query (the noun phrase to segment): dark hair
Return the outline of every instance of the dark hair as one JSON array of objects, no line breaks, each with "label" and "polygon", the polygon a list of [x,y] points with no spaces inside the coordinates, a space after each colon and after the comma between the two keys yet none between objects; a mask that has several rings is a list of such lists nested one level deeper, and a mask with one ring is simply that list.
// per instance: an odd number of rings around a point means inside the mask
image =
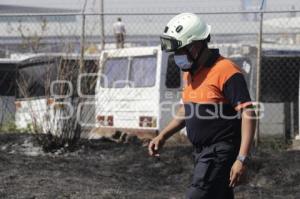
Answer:
[{"label": "dark hair", "polygon": [[206,39],[205,39],[207,43],[210,42],[211,38],[210,33]]},{"label": "dark hair", "polygon": [[118,17],[117,20],[120,21],[122,20],[121,17]]},{"label": "dark hair", "polygon": [[[205,45],[203,46],[208,47],[208,43],[209,43],[211,38],[210,34],[207,36],[208,37],[202,40],[197,40],[193,42],[199,42],[203,44],[201,45]],[[192,41],[191,45],[193,43]]]},{"label": "dark hair", "polygon": [[209,43],[211,38],[210,33],[207,38],[203,40],[199,40],[205,45],[203,46],[208,47],[208,43]]}]

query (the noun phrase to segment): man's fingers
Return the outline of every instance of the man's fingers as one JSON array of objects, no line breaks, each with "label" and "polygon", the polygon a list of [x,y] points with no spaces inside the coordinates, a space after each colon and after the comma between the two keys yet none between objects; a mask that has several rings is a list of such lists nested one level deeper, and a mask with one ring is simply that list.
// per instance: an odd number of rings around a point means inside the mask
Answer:
[{"label": "man's fingers", "polygon": [[157,151],[159,147],[158,148],[158,143],[155,143],[154,151],[155,149]]},{"label": "man's fingers", "polygon": [[230,185],[228,186],[233,187],[234,187],[236,182],[237,176],[238,175],[234,172],[233,171],[230,181]]},{"label": "man's fingers", "polygon": [[236,173],[235,178],[233,181],[232,186],[233,187],[234,187],[238,184],[240,175],[238,174],[240,173]]},{"label": "man's fingers", "polygon": [[159,146],[157,142],[153,142],[151,141],[148,147],[149,155],[153,156],[154,155],[158,157],[159,155],[157,152],[159,148]]},{"label": "man's fingers", "polygon": [[229,185],[230,187],[234,187],[236,181],[235,177],[234,179],[232,179]]},{"label": "man's fingers", "polygon": [[233,189],[236,185],[236,182],[235,181],[232,185]]},{"label": "man's fingers", "polygon": [[154,143],[151,141],[148,147],[149,154],[152,156],[154,152],[153,151],[153,147]]},{"label": "man's fingers", "polygon": [[234,187],[239,184],[242,174],[240,173],[233,173],[232,175],[231,173],[230,182],[230,187]]},{"label": "man's fingers", "polygon": [[159,150],[159,143],[155,142],[157,143],[154,143],[154,153],[156,157],[159,157],[160,156],[158,152]]}]

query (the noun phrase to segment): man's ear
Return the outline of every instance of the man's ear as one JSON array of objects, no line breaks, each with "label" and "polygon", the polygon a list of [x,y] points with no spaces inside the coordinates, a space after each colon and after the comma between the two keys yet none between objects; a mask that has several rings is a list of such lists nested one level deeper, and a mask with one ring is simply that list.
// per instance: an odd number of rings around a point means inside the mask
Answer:
[{"label": "man's ear", "polygon": [[202,49],[205,45],[206,44],[202,41],[196,41],[192,46],[190,49],[189,54],[190,52],[190,56],[191,54],[194,62],[195,60],[199,55],[199,51],[200,47]]}]

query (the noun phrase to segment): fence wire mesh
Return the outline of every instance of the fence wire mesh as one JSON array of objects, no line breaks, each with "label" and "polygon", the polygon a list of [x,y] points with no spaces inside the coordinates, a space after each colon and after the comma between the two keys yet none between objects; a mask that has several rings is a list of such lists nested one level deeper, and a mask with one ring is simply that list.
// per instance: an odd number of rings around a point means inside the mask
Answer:
[{"label": "fence wire mesh", "polygon": [[[32,65],[28,64],[28,59],[38,56],[55,57],[61,60],[71,60],[77,71],[72,74],[77,74],[81,67],[89,69],[92,64],[92,68],[80,79],[83,86],[78,89],[78,81],[72,83],[74,96],[78,96],[78,90],[84,93],[85,105],[81,108],[85,109],[80,115],[89,128],[95,126],[115,126],[127,128],[136,128],[160,130],[171,116],[172,104],[180,101],[180,95],[182,84],[180,80],[180,71],[175,67],[172,59],[159,51],[159,37],[167,23],[176,13],[152,14],[74,14],[23,15],[0,15],[0,49],[1,64],[0,69],[2,80],[0,85],[2,106],[1,115],[2,127],[7,121],[15,120],[17,125],[26,112],[21,110],[22,104],[29,100],[38,99],[31,96],[21,97],[17,94],[21,86],[14,80],[19,78],[22,70],[18,70],[19,66],[26,67],[37,66],[39,62]],[[210,47],[220,49],[222,55],[231,59],[241,67],[248,85],[252,99],[256,100],[257,88],[260,92],[259,98],[264,106],[264,116],[260,121],[260,133],[264,135],[275,134],[292,138],[298,135],[299,73],[299,50],[298,45],[300,41],[298,11],[284,12],[263,12],[263,22],[260,28],[260,22],[261,16],[260,12],[222,12],[198,13],[204,20],[212,26]],[[116,38],[113,31],[113,25],[120,16],[125,26],[124,49],[116,50]],[[45,90],[50,90],[49,83],[37,71],[33,78],[39,77],[39,81],[33,83]],[[45,108],[53,96],[50,94],[38,96]],[[262,39],[261,57],[257,57],[260,35]],[[163,111],[161,103],[169,100],[168,111]],[[260,81],[257,82],[257,63],[260,63]],[[24,90],[29,91],[30,78],[24,79],[28,82],[21,85],[28,87]],[[60,95],[66,95],[69,89],[61,89]],[[33,122],[32,119],[22,123],[23,127]],[[56,80],[67,80],[70,78],[63,78],[57,74]],[[35,111],[41,111],[35,104]],[[36,67],[40,72],[42,67]],[[57,66],[62,67],[61,61]],[[262,28],[262,35],[258,34]]]}]

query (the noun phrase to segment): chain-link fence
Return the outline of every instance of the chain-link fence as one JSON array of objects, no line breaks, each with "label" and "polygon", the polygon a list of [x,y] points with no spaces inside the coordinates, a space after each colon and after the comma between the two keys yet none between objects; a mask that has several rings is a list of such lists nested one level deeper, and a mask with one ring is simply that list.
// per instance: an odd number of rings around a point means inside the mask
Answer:
[{"label": "chain-link fence", "polygon": [[[74,60],[78,62],[76,66],[82,72],[89,59],[98,67],[92,70],[93,74],[86,74],[82,76],[92,82],[94,91],[82,97],[89,100],[87,110],[93,112],[84,122],[88,127],[101,126],[156,131],[162,129],[169,119],[176,103],[180,101],[181,83],[178,79],[180,73],[166,54],[162,53],[159,47],[159,36],[163,31],[166,24],[176,13],[129,14],[124,13],[96,14],[67,14],[0,15],[0,40],[1,72],[14,74],[25,59],[39,55],[59,57],[64,60]],[[260,100],[264,104],[263,117],[260,121],[259,129],[261,135],[275,134],[293,138],[298,134],[299,71],[298,67],[300,50],[297,46],[300,42],[298,11],[249,12],[223,12],[197,13],[212,26],[210,46],[220,49],[222,55],[230,58],[242,68],[253,100]],[[113,30],[113,25],[119,16],[123,21],[126,31],[124,45],[125,49],[116,49],[116,40]],[[13,105],[17,91],[13,78],[7,78],[0,84],[2,99],[9,97],[9,101]],[[20,110],[21,102],[30,100],[32,96],[20,99],[16,104],[17,110],[11,105],[9,111],[13,115]],[[6,89],[15,88],[14,94]],[[72,87],[77,90],[79,83]],[[6,67],[10,63],[15,67]],[[78,89],[86,90],[86,86]],[[47,98],[54,97],[49,94]]]},{"label": "chain-link fence", "polygon": [[299,15],[298,12],[287,12],[283,13],[263,13],[263,20],[262,49],[260,79],[260,99],[265,105],[265,115],[261,120],[260,127],[261,134],[275,134],[284,136],[288,139],[293,138],[298,135],[299,121],[299,111],[298,107],[299,101],[299,37],[298,21],[300,18],[296,16]]}]

